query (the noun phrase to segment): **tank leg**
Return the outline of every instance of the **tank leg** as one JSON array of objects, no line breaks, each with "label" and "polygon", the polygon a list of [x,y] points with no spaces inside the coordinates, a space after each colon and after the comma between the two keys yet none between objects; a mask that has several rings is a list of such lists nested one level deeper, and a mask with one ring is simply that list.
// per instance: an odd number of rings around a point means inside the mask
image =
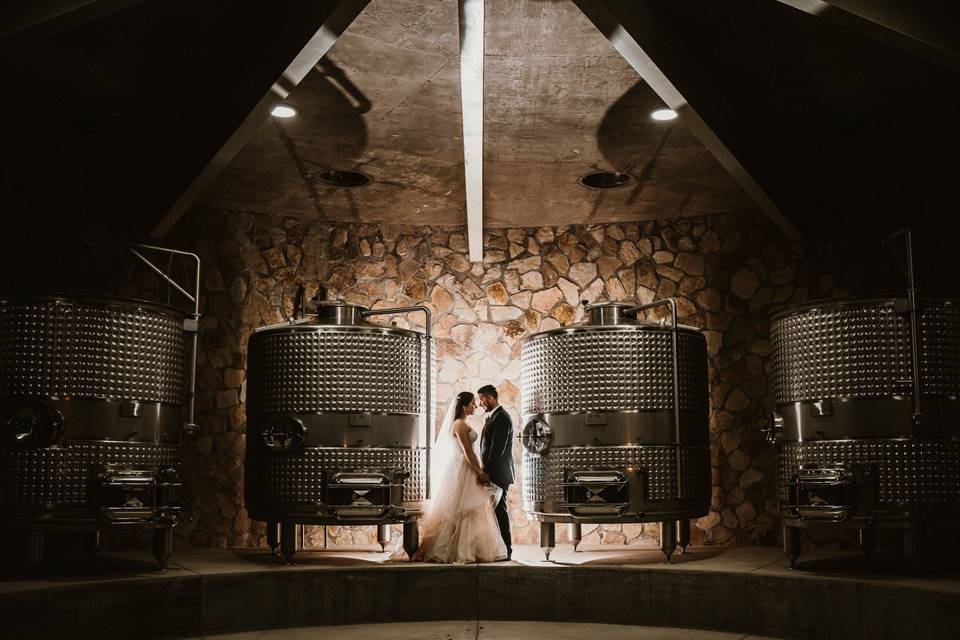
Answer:
[{"label": "tank leg", "polygon": [[391,530],[390,525],[385,524],[377,525],[377,540],[381,547],[381,551],[384,552],[391,539]]},{"label": "tank leg", "polygon": [[419,535],[418,524],[415,520],[411,522],[405,522],[403,525],[403,547],[410,560],[419,548]]},{"label": "tank leg", "polygon": [[267,528],[266,532],[267,536],[267,542],[273,556],[280,556],[280,524],[277,522],[267,522]]},{"label": "tank leg", "polygon": [[784,544],[784,552],[790,563],[790,568],[795,568],[796,562],[801,553],[802,533],[800,529],[796,527],[782,526],[782,533]]},{"label": "tank leg", "polygon": [[917,571],[920,567],[920,532],[916,525],[912,525],[903,530],[903,537],[904,557],[909,567],[913,571]]},{"label": "tank leg", "polygon": [[280,525],[280,547],[281,553],[287,564],[292,564],[292,558],[296,551],[296,524],[292,522],[282,522]]},{"label": "tank leg", "polygon": [[689,519],[681,519],[678,524],[679,534],[679,545],[681,552],[685,552],[687,547],[690,543],[691,535],[691,524]]},{"label": "tank leg", "polygon": [[83,533],[83,549],[92,557],[96,557],[100,551],[101,547],[101,535],[100,531],[88,531]]},{"label": "tank leg", "polygon": [[172,527],[164,527],[159,529],[155,529],[153,533],[153,554],[161,569],[166,569],[169,558],[172,556],[173,548],[173,531]]},{"label": "tank leg", "polygon": [[661,543],[660,547],[666,558],[666,562],[670,563],[677,546],[677,524],[675,520],[668,522],[661,522],[661,533],[660,537]]},{"label": "tank leg", "polygon": [[555,546],[555,527],[554,523],[542,522],[540,528],[540,546],[545,556],[545,560],[549,561],[551,553]]},{"label": "tank leg", "polygon": [[45,535],[43,531],[37,530],[32,530],[27,532],[27,551],[25,561],[27,573],[32,575],[38,573],[42,567],[44,554],[44,543]]},{"label": "tank leg", "polygon": [[859,545],[865,557],[869,559],[876,547],[876,532],[872,529],[859,529],[858,531]]},{"label": "tank leg", "polygon": [[582,527],[580,523],[571,523],[570,528],[570,536],[574,551],[578,551],[578,547],[582,540]]}]

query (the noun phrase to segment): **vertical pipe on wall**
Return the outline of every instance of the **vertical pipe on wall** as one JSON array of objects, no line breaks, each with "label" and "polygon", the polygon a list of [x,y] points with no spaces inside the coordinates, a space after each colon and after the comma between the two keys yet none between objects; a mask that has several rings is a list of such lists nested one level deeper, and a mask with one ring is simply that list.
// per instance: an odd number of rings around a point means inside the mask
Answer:
[{"label": "vertical pipe on wall", "polygon": [[432,386],[432,312],[428,307],[421,305],[414,306],[369,310],[363,312],[364,317],[376,315],[391,315],[403,313],[422,312],[425,316],[425,365],[426,428],[426,497],[430,498],[430,453],[432,438]]}]

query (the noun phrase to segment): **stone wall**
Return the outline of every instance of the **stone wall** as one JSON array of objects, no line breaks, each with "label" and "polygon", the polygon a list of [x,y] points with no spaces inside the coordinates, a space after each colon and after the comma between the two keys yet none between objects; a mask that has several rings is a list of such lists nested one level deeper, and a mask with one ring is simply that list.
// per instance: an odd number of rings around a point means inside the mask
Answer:
[{"label": "stone wall", "polygon": [[[482,265],[468,262],[465,228],[407,227],[337,224],[231,212],[197,211],[180,232],[185,243],[195,244],[205,263],[198,406],[201,434],[190,446],[187,465],[198,519],[183,532],[194,545],[257,545],[263,542],[263,526],[248,519],[242,505],[245,351],[250,330],[291,316],[297,286],[304,283],[311,295],[320,281],[328,284],[331,294],[378,307],[426,303],[433,309],[438,363],[438,411],[452,394],[493,382],[518,424],[520,340],[529,333],[575,323],[584,317],[580,301],[677,299],[682,322],[704,329],[708,341],[713,488],[710,513],[695,523],[694,541],[710,544],[773,543],[777,539],[774,453],[761,434],[772,407],[768,382],[768,315],[778,306],[815,298],[847,295],[830,273],[827,252],[788,244],[766,220],[746,212],[662,222],[488,230]],[[584,544],[655,543],[657,525],[585,526]],[[537,530],[522,514],[519,488],[515,485],[509,494],[514,535],[517,543],[536,542]],[[372,528],[328,528],[328,544],[366,544],[374,541]],[[311,544],[322,544],[323,531],[316,527],[307,532]]]}]

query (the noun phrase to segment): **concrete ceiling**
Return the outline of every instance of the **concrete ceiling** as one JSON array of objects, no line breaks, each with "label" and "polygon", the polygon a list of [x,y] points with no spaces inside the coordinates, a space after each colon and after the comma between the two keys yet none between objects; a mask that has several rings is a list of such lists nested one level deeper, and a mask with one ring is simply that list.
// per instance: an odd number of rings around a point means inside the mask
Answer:
[{"label": "concrete ceiling", "polygon": [[[0,17],[0,84],[6,91],[0,110],[5,135],[0,180],[0,210],[7,226],[0,259],[18,269],[25,258],[52,265],[88,226],[145,236],[195,193],[206,206],[342,220],[461,224],[465,221],[456,0],[191,0],[36,0]],[[648,114],[663,103],[609,42],[626,33],[788,220],[809,239],[866,229],[886,232],[907,224],[949,244],[958,225],[955,211],[960,114],[960,12],[952,1],[778,0],[487,0],[485,75],[485,226],[564,224],[707,214],[755,206],[715,158],[709,136],[691,134],[691,117],[667,124],[649,121]],[[288,98],[302,113],[294,120],[263,118],[261,109],[319,34],[341,33],[327,28],[337,17],[346,28],[325,57],[309,57],[305,77]],[[619,190],[592,191],[578,185],[576,178],[595,168],[628,171],[635,183]],[[362,169],[374,179],[368,187],[350,190],[327,187],[317,177],[325,169]],[[242,130],[255,134],[204,193],[198,177],[220,165]],[[601,24],[589,8],[599,6],[617,20]],[[893,11],[877,22],[875,12],[892,5]],[[38,243],[55,257],[37,256]]]},{"label": "concrete ceiling", "polygon": [[[754,207],[749,198],[681,121],[655,123],[648,114],[664,104],[571,1],[487,2],[485,37],[484,225],[492,227],[618,221],[700,215]],[[456,0],[373,0],[287,100],[298,108],[299,117],[287,120],[270,118],[200,199],[205,206],[340,220],[449,224],[465,223]],[[620,170],[633,175],[634,183],[616,190],[590,190],[577,183],[580,176],[594,170]],[[318,176],[328,168],[364,171],[374,179],[369,186],[351,189],[329,187]]]}]

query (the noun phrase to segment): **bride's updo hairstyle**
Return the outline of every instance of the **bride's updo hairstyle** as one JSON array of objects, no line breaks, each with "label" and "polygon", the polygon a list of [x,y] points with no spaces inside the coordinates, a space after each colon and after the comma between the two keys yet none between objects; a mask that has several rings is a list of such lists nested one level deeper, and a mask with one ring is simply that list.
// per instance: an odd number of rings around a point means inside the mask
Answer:
[{"label": "bride's updo hairstyle", "polygon": [[465,407],[475,398],[471,392],[460,392],[456,397],[456,402],[454,416],[455,414],[455,419],[461,419],[465,417]]}]

